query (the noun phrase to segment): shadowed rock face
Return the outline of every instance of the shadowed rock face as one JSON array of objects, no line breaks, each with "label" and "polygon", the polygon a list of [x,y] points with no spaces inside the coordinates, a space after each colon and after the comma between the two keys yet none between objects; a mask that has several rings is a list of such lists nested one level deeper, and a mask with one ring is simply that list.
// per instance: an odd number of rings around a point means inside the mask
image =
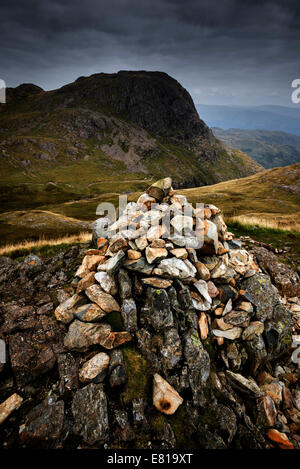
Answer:
[{"label": "shadowed rock face", "polygon": [[215,140],[211,131],[199,117],[190,94],[174,79],[165,73],[160,72],[132,71],[121,71],[115,74],[108,74],[100,73],[87,78],[79,78],[73,83],[62,88],[56,92],[56,96],[63,95],[68,96],[79,101],[86,101],[93,100],[94,105],[110,107],[118,113],[125,116],[135,123],[151,132],[163,137],[171,138],[175,141],[186,141],[198,137],[206,139],[213,144]]}]

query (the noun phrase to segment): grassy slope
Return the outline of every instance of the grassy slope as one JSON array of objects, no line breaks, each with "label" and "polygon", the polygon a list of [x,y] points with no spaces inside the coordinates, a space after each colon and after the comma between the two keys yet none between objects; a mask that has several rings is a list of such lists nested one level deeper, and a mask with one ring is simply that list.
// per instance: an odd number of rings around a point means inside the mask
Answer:
[{"label": "grassy slope", "polygon": [[291,222],[300,222],[300,163],[282,168],[274,168],[252,176],[236,180],[231,180],[214,185],[183,190],[182,193],[186,195],[193,203],[199,202],[210,203],[214,204],[222,209],[226,217],[232,217],[246,214],[250,216],[258,215],[260,218],[271,219],[277,218]]}]

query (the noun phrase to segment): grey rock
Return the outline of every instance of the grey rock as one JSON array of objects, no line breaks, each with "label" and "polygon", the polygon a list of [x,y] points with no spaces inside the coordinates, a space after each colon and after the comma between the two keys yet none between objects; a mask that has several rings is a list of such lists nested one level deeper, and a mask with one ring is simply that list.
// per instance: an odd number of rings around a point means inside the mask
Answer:
[{"label": "grey rock", "polygon": [[271,319],[272,317],[274,307],[278,302],[278,296],[275,287],[271,283],[269,276],[259,273],[241,282],[241,288],[245,290],[251,294],[255,301],[257,306],[256,309],[256,320],[263,322],[267,319]]},{"label": "grey rock", "polygon": [[124,328],[126,330],[130,332],[132,332],[136,331],[138,327],[137,322],[137,309],[136,304],[133,298],[125,298],[122,303],[121,308],[121,314],[123,322]]},{"label": "grey rock", "polygon": [[170,304],[167,292],[163,289],[159,290],[151,289],[153,288],[148,288],[148,294],[150,301],[151,309],[151,313],[150,320],[153,327],[157,332],[167,327],[172,327],[174,322]]},{"label": "grey rock", "polygon": [[64,401],[55,401],[50,398],[32,409],[26,416],[25,421],[20,427],[19,432],[21,445],[27,447],[32,447],[48,449],[55,448],[60,444],[64,425]]},{"label": "grey rock", "polygon": [[123,263],[125,259],[125,255],[124,251],[120,250],[120,251],[108,260],[107,264],[106,265],[106,272],[111,275],[115,274]]},{"label": "grey rock", "polygon": [[74,395],[71,408],[74,420],[74,425],[73,430],[76,435],[80,435],[87,444],[92,445],[96,443],[103,443],[109,438],[109,426],[107,404],[107,400],[102,384],[90,384],[85,387],[77,391]]},{"label": "grey rock", "polygon": [[132,297],[132,282],[129,275],[127,271],[123,269],[120,269],[118,273],[119,290],[119,294],[121,298],[121,299],[130,298]]}]

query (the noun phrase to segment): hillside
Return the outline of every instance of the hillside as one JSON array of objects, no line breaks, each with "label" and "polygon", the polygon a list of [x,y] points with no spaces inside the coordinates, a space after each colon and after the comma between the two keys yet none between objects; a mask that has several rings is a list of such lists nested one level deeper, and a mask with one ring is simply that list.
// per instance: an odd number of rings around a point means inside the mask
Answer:
[{"label": "hillside", "polygon": [[287,224],[299,225],[300,221],[300,163],[282,168],[273,168],[252,176],[237,180],[232,180],[209,186],[182,190],[182,194],[186,195],[194,202],[213,203],[222,209],[226,217],[230,217],[244,215],[250,217],[258,216],[260,219],[281,221],[283,227]]},{"label": "hillside", "polygon": [[197,110],[209,127],[219,127],[223,129],[237,128],[242,129],[281,131],[293,134],[300,135],[300,105],[295,105],[290,107],[270,105],[254,106],[236,106],[210,105],[196,104]]},{"label": "hillside", "polygon": [[150,181],[164,174],[171,174],[176,187],[190,187],[214,183],[229,179],[243,177],[261,170],[260,166],[239,150],[226,151],[224,147],[216,141],[211,131],[199,117],[189,93],[175,80],[166,74],[159,72],[122,72],[114,74],[98,74],[87,77],[81,77],[74,82],[59,89],[46,92],[31,83],[7,90],[7,105],[0,105],[0,154],[1,168],[0,183],[2,212],[14,210],[45,209],[54,204],[100,196],[108,192],[115,193],[144,189]]},{"label": "hillside", "polygon": [[224,143],[240,149],[260,164],[266,169],[281,166],[285,166],[300,162],[300,136],[277,131],[257,130],[231,129],[225,130],[216,127],[212,128],[214,135]]}]

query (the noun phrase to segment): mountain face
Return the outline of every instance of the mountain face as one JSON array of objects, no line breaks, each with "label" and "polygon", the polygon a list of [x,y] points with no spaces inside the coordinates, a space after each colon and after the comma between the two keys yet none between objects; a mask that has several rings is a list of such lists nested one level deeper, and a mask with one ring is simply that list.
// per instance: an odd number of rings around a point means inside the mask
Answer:
[{"label": "mountain face", "polygon": [[1,174],[0,178],[2,210],[25,208],[38,208],[50,203],[64,202],[85,197],[93,197],[108,192],[119,192],[126,180],[136,190],[140,190],[153,179],[169,173],[173,178],[175,187],[211,184],[229,179],[243,177],[261,170],[260,166],[239,150],[231,149],[227,150],[216,140],[208,127],[199,117],[189,93],[174,79],[162,72],[131,72],[123,71],[115,74],[96,74],[89,77],[80,77],[74,82],[59,89],[47,92],[32,84],[25,84],[7,91],[7,105],[0,105],[0,144]]},{"label": "mountain face", "polygon": [[231,129],[225,130],[218,128],[212,128],[214,135],[224,143],[237,148],[246,153],[265,168],[280,167],[300,162],[300,136],[277,131],[255,130]]},{"label": "mountain face", "polygon": [[300,135],[300,106],[289,107],[264,105],[260,106],[229,106],[196,104],[197,110],[209,127],[219,127],[223,129],[237,128],[240,129],[281,131],[293,134]]}]

